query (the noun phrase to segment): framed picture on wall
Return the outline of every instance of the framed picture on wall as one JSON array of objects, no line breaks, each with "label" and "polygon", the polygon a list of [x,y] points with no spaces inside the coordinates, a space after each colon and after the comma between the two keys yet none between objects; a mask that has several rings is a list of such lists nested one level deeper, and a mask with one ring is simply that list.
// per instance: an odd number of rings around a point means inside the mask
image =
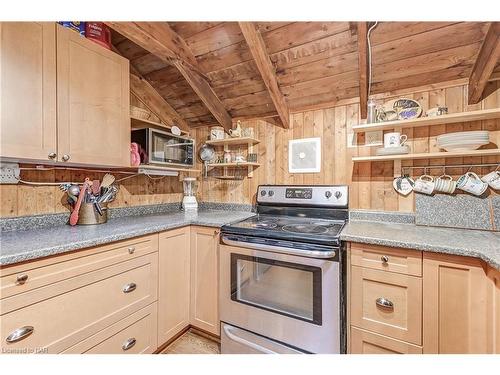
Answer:
[{"label": "framed picture on wall", "polygon": [[316,173],[321,171],[321,138],[307,138],[303,139],[289,140],[289,173]]}]

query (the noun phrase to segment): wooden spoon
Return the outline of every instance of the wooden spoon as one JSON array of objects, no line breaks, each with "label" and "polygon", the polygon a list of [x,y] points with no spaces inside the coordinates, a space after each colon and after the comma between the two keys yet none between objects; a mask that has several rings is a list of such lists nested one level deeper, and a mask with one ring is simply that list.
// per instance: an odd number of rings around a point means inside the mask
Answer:
[{"label": "wooden spoon", "polygon": [[108,173],[104,175],[101,184],[101,188],[106,188],[113,184],[114,180],[115,182],[115,177],[112,175]]},{"label": "wooden spoon", "polygon": [[78,199],[70,216],[69,222],[71,226],[73,226],[77,224],[79,216],[79,210],[80,208],[86,192],[90,185],[89,178],[86,178],[83,184],[79,194]]}]

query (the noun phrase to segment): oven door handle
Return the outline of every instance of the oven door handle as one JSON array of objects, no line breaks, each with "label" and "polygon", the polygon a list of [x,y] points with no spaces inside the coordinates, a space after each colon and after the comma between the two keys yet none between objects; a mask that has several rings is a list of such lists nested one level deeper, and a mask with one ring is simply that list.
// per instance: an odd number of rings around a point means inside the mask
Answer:
[{"label": "oven door handle", "polygon": [[222,238],[222,242],[227,245],[249,248],[250,249],[270,251],[273,252],[312,258],[317,258],[326,259],[335,257],[337,251],[333,250],[320,251],[316,250],[298,250],[293,248],[278,246],[269,245],[257,243],[253,243],[241,241],[232,240],[223,235]]},{"label": "oven door handle", "polygon": [[257,344],[240,337],[236,335],[232,332],[233,327],[226,325],[224,325],[224,331],[227,337],[232,340],[243,345],[251,348],[258,351],[259,352],[267,354],[277,354],[277,353],[269,349]]}]

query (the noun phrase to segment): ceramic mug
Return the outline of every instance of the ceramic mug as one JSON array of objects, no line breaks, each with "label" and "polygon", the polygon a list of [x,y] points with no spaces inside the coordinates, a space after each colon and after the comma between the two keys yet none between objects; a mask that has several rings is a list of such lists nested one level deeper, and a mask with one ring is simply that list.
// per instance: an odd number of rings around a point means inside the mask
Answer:
[{"label": "ceramic mug", "polygon": [[415,182],[413,189],[416,193],[417,192],[425,194],[430,195],[432,194],[435,188],[435,184],[434,179],[432,176],[426,175],[421,175]]},{"label": "ceramic mug", "polygon": [[210,128],[210,140],[222,140],[224,139],[225,131],[223,127],[217,126],[215,126]]},{"label": "ceramic mug", "polygon": [[444,174],[436,179],[435,184],[435,190],[441,192],[449,194],[451,194],[455,191],[456,187],[456,183],[451,176]]},{"label": "ceramic mug", "polygon": [[488,186],[487,182],[483,182],[474,172],[468,172],[463,175],[458,179],[457,184],[457,188],[470,193],[474,195],[479,196],[483,194],[486,190]]},{"label": "ceramic mug", "polygon": [[399,147],[403,146],[407,140],[407,136],[403,134],[402,136],[400,132],[390,132],[392,133],[388,133],[384,134],[384,148]]},{"label": "ceramic mug", "polygon": [[500,171],[494,171],[487,174],[480,179],[487,184],[494,189],[500,189]]}]

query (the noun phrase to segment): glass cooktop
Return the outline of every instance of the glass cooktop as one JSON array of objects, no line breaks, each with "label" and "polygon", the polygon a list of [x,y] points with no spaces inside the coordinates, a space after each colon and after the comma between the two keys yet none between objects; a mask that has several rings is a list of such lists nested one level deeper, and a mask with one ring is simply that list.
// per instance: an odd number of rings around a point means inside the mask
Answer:
[{"label": "glass cooktop", "polygon": [[283,216],[264,215],[260,214],[236,223],[224,226],[221,231],[228,233],[240,234],[259,237],[279,238],[307,242],[313,242],[324,243],[337,242],[340,232],[344,226],[345,222],[341,220],[327,220],[315,218]]}]

